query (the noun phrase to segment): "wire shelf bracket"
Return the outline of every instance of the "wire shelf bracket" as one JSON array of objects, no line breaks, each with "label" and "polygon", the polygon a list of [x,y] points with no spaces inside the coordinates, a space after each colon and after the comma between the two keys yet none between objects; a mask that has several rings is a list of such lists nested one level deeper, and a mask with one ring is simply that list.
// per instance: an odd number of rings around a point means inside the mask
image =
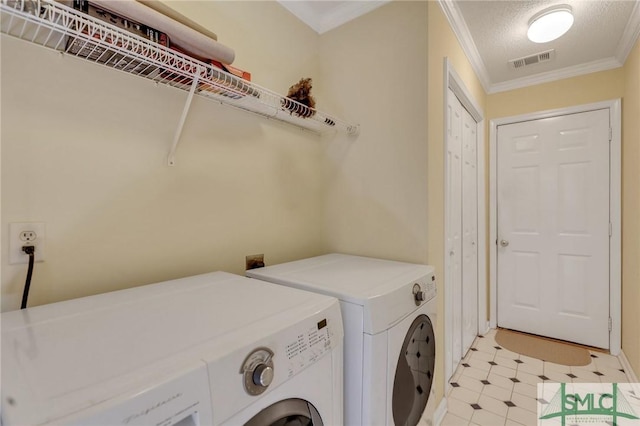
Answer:
[{"label": "wire shelf bracket", "polygon": [[193,80],[181,117],[176,130],[171,148],[169,153],[168,160],[168,166],[175,166],[175,155],[177,148],[182,132],[184,124],[188,115],[189,110],[198,84],[199,78],[197,73]]}]

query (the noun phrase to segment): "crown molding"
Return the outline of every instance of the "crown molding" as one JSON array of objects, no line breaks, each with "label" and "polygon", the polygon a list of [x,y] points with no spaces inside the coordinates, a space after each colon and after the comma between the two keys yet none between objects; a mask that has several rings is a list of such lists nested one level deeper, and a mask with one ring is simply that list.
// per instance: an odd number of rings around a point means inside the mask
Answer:
[{"label": "crown molding", "polygon": [[640,1],[636,1],[623,34],[617,47],[615,57],[620,63],[624,64],[629,54],[640,36]]},{"label": "crown molding", "polygon": [[491,87],[491,82],[485,65],[477,48],[464,19],[454,0],[437,0],[445,15],[465,54],[485,91],[488,93]]},{"label": "crown molding", "polygon": [[596,72],[604,71],[621,67],[624,65],[617,58],[612,57],[606,59],[594,61],[589,63],[573,66],[534,75],[511,80],[491,85],[490,90],[486,93],[492,94],[526,87],[579,76]]}]

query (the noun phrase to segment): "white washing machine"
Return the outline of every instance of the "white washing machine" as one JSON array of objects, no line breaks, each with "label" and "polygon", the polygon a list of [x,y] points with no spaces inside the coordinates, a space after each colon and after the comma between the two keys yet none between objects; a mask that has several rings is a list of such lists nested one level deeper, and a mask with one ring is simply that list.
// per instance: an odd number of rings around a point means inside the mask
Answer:
[{"label": "white washing machine", "polygon": [[437,307],[434,269],[430,266],[339,254],[321,256],[247,271],[248,276],[279,284],[337,297],[340,301],[345,329],[344,367],[345,421],[346,425],[415,425],[419,422],[430,396],[435,366],[435,326]]},{"label": "white washing machine", "polygon": [[342,424],[342,378],[343,334],[339,302],[335,299],[221,272],[216,272],[2,314],[2,406],[0,417],[2,425],[74,424],[79,425],[154,425],[167,426],[283,424],[280,419],[309,419],[313,425]]}]

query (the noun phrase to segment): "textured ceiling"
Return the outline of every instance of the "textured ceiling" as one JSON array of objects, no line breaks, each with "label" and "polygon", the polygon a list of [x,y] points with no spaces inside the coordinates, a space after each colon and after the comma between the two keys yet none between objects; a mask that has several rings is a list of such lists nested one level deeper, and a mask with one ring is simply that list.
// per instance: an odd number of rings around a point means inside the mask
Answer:
[{"label": "textured ceiling", "polygon": [[[622,66],[640,33],[640,0],[507,0],[493,1],[471,0],[438,0],[453,29],[487,92],[491,93]],[[345,23],[386,3],[388,0],[361,1],[357,0],[337,1],[313,0],[278,0],[281,4],[320,34]],[[539,11],[558,4],[567,4],[572,7],[575,19],[573,27],[560,39],[548,43],[538,44],[529,41],[526,36],[529,19]],[[509,65],[508,61],[550,50],[556,50],[551,60],[515,69]]]}]

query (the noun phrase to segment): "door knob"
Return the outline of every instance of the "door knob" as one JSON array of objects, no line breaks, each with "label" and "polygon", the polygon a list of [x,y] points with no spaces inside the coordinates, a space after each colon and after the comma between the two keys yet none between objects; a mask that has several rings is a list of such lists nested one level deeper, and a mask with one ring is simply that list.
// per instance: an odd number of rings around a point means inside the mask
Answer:
[{"label": "door knob", "polygon": [[509,241],[503,239],[503,240],[500,241],[500,245],[503,247],[507,247],[509,245]]}]

